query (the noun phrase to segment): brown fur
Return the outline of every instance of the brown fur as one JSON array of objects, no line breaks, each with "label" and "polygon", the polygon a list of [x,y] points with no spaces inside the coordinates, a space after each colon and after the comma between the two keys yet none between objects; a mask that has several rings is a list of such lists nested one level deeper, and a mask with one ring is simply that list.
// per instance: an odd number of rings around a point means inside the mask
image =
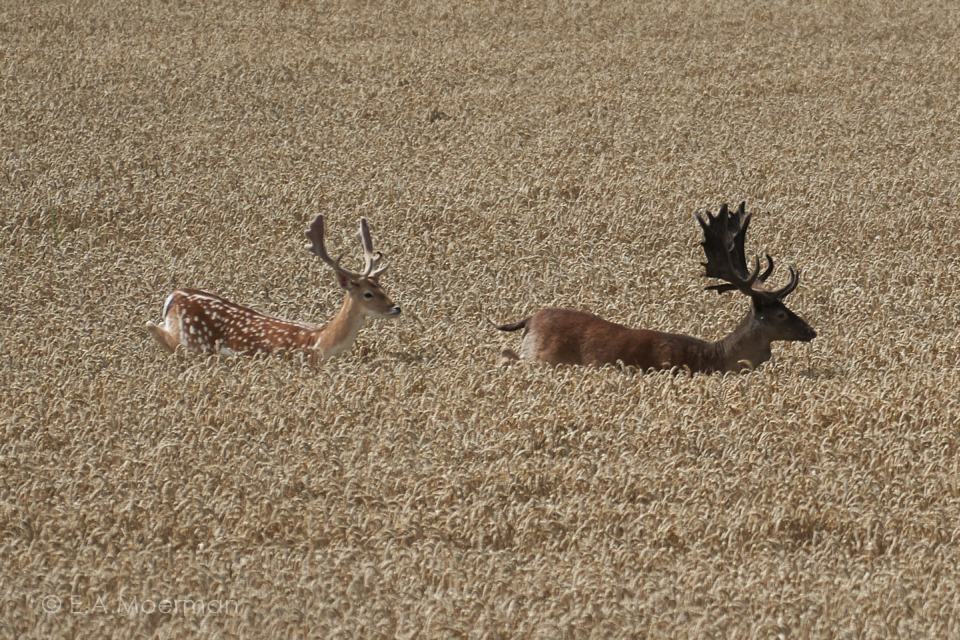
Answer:
[{"label": "brown fur", "polygon": [[803,320],[791,313],[782,320],[772,320],[764,315],[772,313],[772,309],[753,309],[735,330],[722,340],[711,342],[690,336],[644,329],[634,329],[606,320],[587,312],[556,308],[547,308],[539,311],[526,320],[497,327],[509,331],[526,328],[519,358],[539,361],[555,365],[560,364],[595,366],[617,363],[647,369],[687,368],[697,372],[735,371],[760,364],[770,358],[770,343],[775,340],[810,340],[816,335]]},{"label": "brown fur", "polygon": [[[619,362],[644,369],[666,369],[678,367],[698,372],[736,371],[757,366],[771,357],[771,343],[775,341],[811,341],[817,334],[805,321],[785,306],[783,301],[799,284],[799,271],[789,266],[790,279],[786,285],[773,290],[766,282],[776,267],[773,258],[765,253],[766,269],[761,272],[760,258],[755,256],[753,271],[749,270],[743,247],[751,217],[742,202],[733,214],[725,203],[716,214],[694,215],[703,233],[702,245],[706,259],[704,275],[721,281],[705,288],[719,292],[738,291],[751,299],[751,310],[736,328],[721,340],[710,342],[691,336],[644,329],[632,329],[586,312],[554,308],[542,309],[529,318],[495,327],[504,331],[525,330],[519,357],[550,363],[598,366]],[[514,359],[514,352],[503,352],[504,359]]]},{"label": "brown fur", "polygon": [[330,258],[324,243],[324,216],[318,214],[304,234],[312,242],[307,248],[333,269],[339,285],[345,292],[344,300],[336,316],[325,325],[295,322],[264,314],[248,307],[234,303],[218,295],[195,289],[178,289],[168,296],[163,308],[163,326],[147,321],[147,329],[163,348],[173,352],[179,345],[196,352],[254,354],[281,351],[307,351],[313,361],[333,357],[350,348],[366,318],[372,316],[397,316],[402,312],[380,286],[378,277],[388,268],[382,265],[383,253],[375,251],[367,220],[361,217],[358,225],[364,257],[363,272],[352,272],[340,266],[340,261]]},{"label": "brown fur", "polygon": [[147,322],[148,330],[161,346],[172,352],[178,345],[195,352],[253,354],[283,351],[308,351],[313,359],[327,359],[349,349],[368,316],[399,316],[400,310],[373,279],[343,281],[346,293],[339,312],[331,321],[323,325],[295,322],[272,316],[232,302],[216,294],[196,289],[177,289],[168,298],[162,325]]}]

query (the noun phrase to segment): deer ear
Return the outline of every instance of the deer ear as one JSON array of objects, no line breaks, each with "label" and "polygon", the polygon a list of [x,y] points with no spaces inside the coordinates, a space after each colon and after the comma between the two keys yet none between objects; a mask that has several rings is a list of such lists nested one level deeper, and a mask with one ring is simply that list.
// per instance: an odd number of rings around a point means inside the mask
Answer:
[{"label": "deer ear", "polygon": [[336,274],[339,286],[347,291],[351,285],[351,281],[347,275],[340,273]]}]

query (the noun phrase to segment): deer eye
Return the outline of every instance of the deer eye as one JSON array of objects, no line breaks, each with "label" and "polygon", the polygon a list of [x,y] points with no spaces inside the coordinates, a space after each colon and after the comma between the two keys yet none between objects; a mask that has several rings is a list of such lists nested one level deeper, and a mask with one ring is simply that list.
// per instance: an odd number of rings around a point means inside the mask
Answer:
[{"label": "deer eye", "polygon": [[363,296],[365,299],[369,299],[373,298],[373,294],[371,292],[367,291],[368,292],[364,292]]}]

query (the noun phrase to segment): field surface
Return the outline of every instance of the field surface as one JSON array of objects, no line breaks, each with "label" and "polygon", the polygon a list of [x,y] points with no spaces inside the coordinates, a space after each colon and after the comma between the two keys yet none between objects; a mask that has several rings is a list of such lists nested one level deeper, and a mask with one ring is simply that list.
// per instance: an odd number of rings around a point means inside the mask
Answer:
[{"label": "field surface", "polygon": [[[5,2],[0,7],[0,587],[0,638],[704,637],[958,637],[960,630],[960,9],[954,2],[719,2],[480,3],[276,2]],[[519,347],[519,334],[499,334],[485,320],[514,321],[547,304],[587,309],[626,324],[719,338],[732,328],[750,304],[742,295],[704,292],[694,212],[744,200],[754,216],[748,248],[804,270],[789,305],[820,332],[811,344],[775,344],[773,360],[750,374],[720,376],[498,364],[499,349]],[[365,214],[391,266],[382,283],[405,312],[401,319],[368,324],[350,353],[317,368],[298,358],[207,357],[162,352],[143,329],[175,286],[206,288],[270,313],[320,323],[334,314],[342,299],[330,270],[304,250],[303,229],[316,213],[326,214],[331,251],[357,266],[356,220]]]}]

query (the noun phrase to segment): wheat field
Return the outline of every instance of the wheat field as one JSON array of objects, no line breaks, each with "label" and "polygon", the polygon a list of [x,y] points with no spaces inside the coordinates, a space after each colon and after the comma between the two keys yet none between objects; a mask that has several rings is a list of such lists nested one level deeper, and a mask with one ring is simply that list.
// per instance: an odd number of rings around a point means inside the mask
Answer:
[{"label": "wheat field", "polygon": [[[9,2],[0,7],[0,200],[3,234],[0,309],[0,638],[706,637],[806,638],[957,637],[960,629],[960,9],[952,2],[664,2],[645,3],[105,2]],[[694,212],[744,200],[754,217],[747,249],[802,268],[801,284],[788,303],[820,333],[811,344],[776,344],[771,362],[745,375],[698,375],[498,363],[497,353],[520,342],[489,327],[552,305],[585,309],[626,324],[719,339],[750,305],[742,295],[705,292]],[[351,352],[318,367],[298,357],[210,357],[161,351],[143,328],[175,286],[204,288],[284,318],[322,322],[334,315],[342,299],[331,272],[304,249],[303,229],[317,212],[326,215],[331,249],[358,265],[357,217],[366,215],[391,268],[382,281],[405,315],[365,326]]]}]

